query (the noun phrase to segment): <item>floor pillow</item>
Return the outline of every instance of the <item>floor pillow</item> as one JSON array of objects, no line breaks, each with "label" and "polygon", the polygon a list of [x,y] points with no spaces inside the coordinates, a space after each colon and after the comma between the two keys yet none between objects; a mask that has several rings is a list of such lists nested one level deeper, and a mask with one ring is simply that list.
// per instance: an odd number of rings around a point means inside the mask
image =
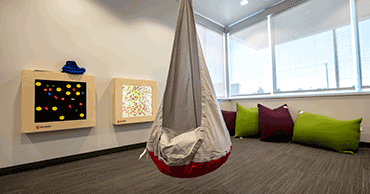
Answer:
[{"label": "floor pillow", "polygon": [[230,136],[234,136],[235,134],[235,126],[236,112],[234,111],[226,111],[222,110],[222,114],[227,127],[229,132]]},{"label": "floor pillow", "polygon": [[259,136],[259,132],[258,111],[258,107],[248,108],[247,108],[243,106],[236,102],[237,110],[235,122],[235,133],[234,137],[240,137],[255,136]]},{"label": "floor pillow", "polygon": [[314,145],[331,149],[335,150],[341,153],[347,153],[352,154],[358,147],[359,142],[360,138],[360,125],[362,121],[362,118],[357,119],[353,120],[339,120],[325,116],[300,111],[294,126],[292,142]]},{"label": "floor pillow", "polygon": [[275,109],[271,109],[260,104],[258,104],[258,115],[260,131],[261,134],[260,141],[279,142],[289,142],[292,140],[294,123],[288,109],[287,104],[285,104]]}]

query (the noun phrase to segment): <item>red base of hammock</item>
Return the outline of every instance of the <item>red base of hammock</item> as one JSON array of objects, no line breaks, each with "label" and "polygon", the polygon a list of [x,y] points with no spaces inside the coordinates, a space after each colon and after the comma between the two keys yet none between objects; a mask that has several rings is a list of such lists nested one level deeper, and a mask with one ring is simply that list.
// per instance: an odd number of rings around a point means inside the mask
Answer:
[{"label": "red base of hammock", "polygon": [[[200,163],[192,162],[187,165],[179,166],[167,166],[164,162],[159,160],[158,157],[155,156],[153,152],[148,151],[149,154],[151,158],[155,164],[157,166],[158,170],[165,174],[173,177],[182,178],[191,178],[201,176],[211,172],[217,169],[226,162],[231,152],[231,151],[224,156],[216,160],[212,160],[208,162]],[[230,148],[232,148],[231,145]]]}]

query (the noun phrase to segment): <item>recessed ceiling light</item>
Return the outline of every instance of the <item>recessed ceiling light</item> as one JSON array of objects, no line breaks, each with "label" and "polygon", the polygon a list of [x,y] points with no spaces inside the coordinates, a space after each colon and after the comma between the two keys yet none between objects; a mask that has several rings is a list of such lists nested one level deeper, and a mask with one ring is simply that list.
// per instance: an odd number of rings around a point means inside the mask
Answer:
[{"label": "recessed ceiling light", "polygon": [[248,0],[242,0],[240,3],[240,5],[244,5],[248,4]]}]

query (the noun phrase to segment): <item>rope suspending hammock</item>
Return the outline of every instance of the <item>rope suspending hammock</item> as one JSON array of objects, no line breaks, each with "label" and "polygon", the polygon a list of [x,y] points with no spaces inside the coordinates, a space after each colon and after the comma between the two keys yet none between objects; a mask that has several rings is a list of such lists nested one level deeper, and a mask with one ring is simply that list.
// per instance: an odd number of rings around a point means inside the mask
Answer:
[{"label": "rope suspending hammock", "polygon": [[180,0],[176,25],[175,36],[166,86],[162,102],[160,106],[153,124],[151,133],[148,140],[146,149],[157,167],[161,172],[170,176],[182,178],[188,178],[200,176],[206,174],[215,170],[225,163],[231,152],[231,142],[229,133],[224,122],[220,107],[219,106],[197,34],[192,0]]}]

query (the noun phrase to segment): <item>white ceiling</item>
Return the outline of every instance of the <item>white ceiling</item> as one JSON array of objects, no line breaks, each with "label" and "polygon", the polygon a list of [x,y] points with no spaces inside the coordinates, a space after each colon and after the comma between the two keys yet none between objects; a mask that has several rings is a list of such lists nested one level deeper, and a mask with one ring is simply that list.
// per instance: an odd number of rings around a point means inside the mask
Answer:
[{"label": "white ceiling", "polygon": [[265,9],[283,0],[247,0],[250,2],[246,5],[243,6],[239,4],[243,0],[193,0],[194,10],[201,15],[218,23],[226,27],[251,15],[255,13]]}]

